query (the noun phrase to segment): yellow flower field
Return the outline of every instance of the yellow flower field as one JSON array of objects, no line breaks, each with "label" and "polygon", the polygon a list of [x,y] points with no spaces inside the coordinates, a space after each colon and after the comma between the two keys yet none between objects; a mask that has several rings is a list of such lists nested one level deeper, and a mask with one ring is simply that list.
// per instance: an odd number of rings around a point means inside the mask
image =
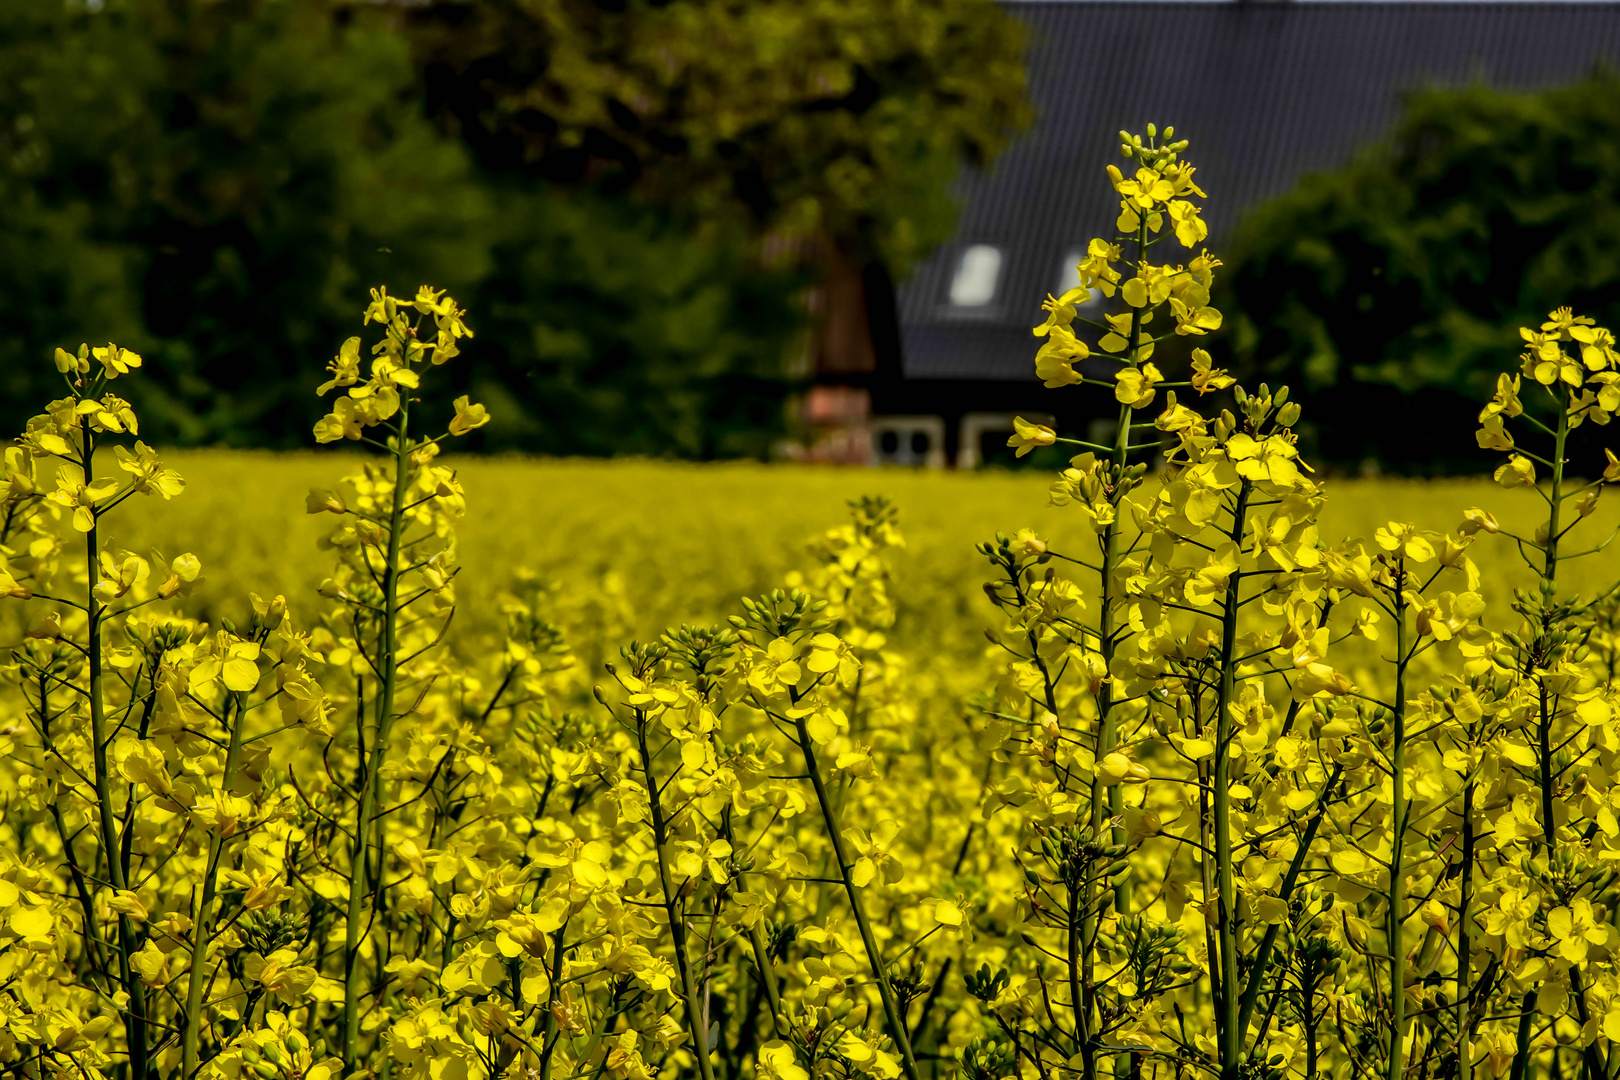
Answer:
[{"label": "yellow flower field", "polygon": [[[137,1080],[813,1080],[1183,1080],[1440,1080],[1549,1074],[1608,1080],[1620,1064],[1620,594],[1613,555],[1620,457],[1576,461],[1568,433],[1620,414],[1620,351],[1611,332],[1565,308],[1530,328],[1479,415],[1478,446],[1502,455],[1489,481],[1424,483],[1323,478],[1300,459],[1287,388],[1244,387],[1195,347],[1182,380],[1155,347],[1219,328],[1213,255],[1155,265],[1155,233],[1194,249],[1206,236],[1185,143],[1121,134],[1119,243],[1093,240],[1073,288],[1046,301],[1035,370],[1051,389],[1109,396],[1119,411],[1110,446],[1020,420],[1011,445],[1074,448],[1058,476],[460,458],[456,440],[498,417],[434,386],[472,332],[455,300],[427,286],[409,299],[374,290],[358,335],[337,347],[313,441],[351,449],[287,456],[155,451],[119,391],[145,361],[114,344],[54,354],[65,388],[6,450],[0,561],[0,1067],[20,1077]],[[1094,290],[1120,308],[1089,328],[1079,309]]]},{"label": "yellow flower field", "polygon": [[[555,580],[566,594],[621,597],[612,631],[604,636],[597,622],[569,629],[610,654],[631,637],[650,638],[674,623],[718,621],[735,610],[737,598],[783,584],[787,573],[805,570],[810,537],[846,522],[848,501],[870,493],[888,495],[898,509],[907,547],[893,559],[899,615],[895,634],[909,645],[947,648],[955,665],[979,658],[982,626],[993,619],[980,587],[987,574],[974,545],[996,534],[1029,527],[1058,541],[1077,538],[1083,527],[1062,509],[1048,506],[1049,473],[993,471],[968,474],[901,469],[467,457],[445,456],[467,489],[467,513],[457,526],[464,573],[458,585],[468,613],[458,616],[457,637],[493,631],[488,600],[507,588],[519,568]],[[175,451],[163,455],[188,481],[186,496],[122,524],[115,541],[136,550],[193,551],[202,559],[210,584],[191,606],[199,615],[241,612],[247,591],[309,597],[328,570],[314,552],[326,524],[301,512],[307,492],[353,470],[362,458],[349,452],[278,454],[237,451]],[[1541,507],[1528,490],[1504,491],[1487,478],[1432,481],[1344,478],[1328,480],[1321,529],[1326,539],[1368,538],[1390,519],[1454,528],[1467,508],[1491,505],[1506,528],[1527,530]],[[1491,596],[1536,582],[1508,542],[1482,544],[1472,551]],[[1602,562],[1574,563],[1571,584],[1582,589],[1609,582]],[[1601,505],[1592,532],[1604,534],[1620,520],[1620,500]]]}]

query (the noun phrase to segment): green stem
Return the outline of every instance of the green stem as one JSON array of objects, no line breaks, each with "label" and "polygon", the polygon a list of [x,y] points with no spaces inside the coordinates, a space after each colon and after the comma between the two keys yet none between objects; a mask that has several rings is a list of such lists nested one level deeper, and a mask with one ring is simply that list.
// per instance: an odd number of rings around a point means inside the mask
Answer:
[{"label": "green stem", "polygon": [[[1279,899],[1286,903],[1291,898],[1326,811],[1329,796],[1345,771],[1342,763],[1336,763],[1324,786],[1315,812],[1309,822],[1278,890]],[[1250,973],[1241,1002],[1237,1026],[1240,1031],[1246,1031],[1255,1008],[1281,927],[1281,923],[1273,923],[1267,927],[1250,969]],[[1264,1024],[1263,1029],[1258,1041],[1264,1041]]]},{"label": "green stem", "polygon": [[552,1062],[555,1055],[555,1044],[558,1037],[558,1023],[555,1008],[558,1003],[558,989],[562,981],[565,947],[564,942],[567,926],[566,919],[553,935],[553,953],[551,969],[549,973],[546,1005],[541,1052],[540,1080],[551,1080]]},{"label": "green stem", "polygon": [[1457,1080],[1471,1080],[1472,1067],[1470,1046],[1473,1009],[1469,997],[1473,983],[1469,978],[1471,953],[1470,927],[1476,838],[1474,834],[1474,807],[1475,785],[1471,782],[1464,787],[1462,807],[1463,831],[1461,859],[1462,867],[1459,885],[1456,994],[1457,1056]]},{"label": "green stem", "polygon": [[1537,1007],[1538,995],[1536,989],[1530,989],[1523,997],[1516,1039],[1515,1053],[1510,1067],[1510,1080],[1525,1080],[1527,1074],[1530,1054],[1530,1044]]},{"label": "green stem", "polygon": [[382,682],[375,699],[372,737],[364,773],[350,865],[350,886],[345,925],[345,991],[343,1021],[343,1050],[344,1076],[352,1076],[358,1069],[360,1006],[360,960],[365,928],[363,907],[367,891],[367,850],[381,790],[381,776],[393,714],[397,677],[397,626],[399,610],[399,567],[405,497],[409,484],[408,399],[401,401],[396,438],[392,448],[395,461],[395,474],[383,584],[384,600],[378,666]]},{"label": "green stem", "polygon": [[[86,587],[88,623],[87,658],[94,776],[99,814],[100,836],[109,882],[116,891],[127,890],[127,883],[119,853],[122,847],[113,802],[103,690],[102,623],[105,611],[93,591],[100,577],[97,521],[86,533]],[[118,943],[120,978],[129,1000],[125,1021],[130,1080],[144,1080],[147,1073],[146,1007],[145,986],[129,964],[135,935],[133,921],[120,913]],[[80,418],[83,453],[83,482],[87,487],[93,480],[94,435],[88,416]]]},{"label": "green stem", "polygon": [[1091,996],[1092,988],[1089,982],[1082,988],[1081,942],[1082,926],[1080,915],[1081,896],[1078,881],[1069,887],[1067,951],[1071,999],[1074,1003],[1075,1021],[1075,1036],[1082,1063],[1082,1080],[1097,1080],[1096,1051],[1090,1027],[1092,1008]]},{"label": "green stem", "polygon": [[1391,772],[1392,796],[1392,847],[1390,871],[1387,944],[1390,966],[1389,996],[1390,1008],[1390,1035],[1386,1075],[1389,1080],[1399,1080],[1404,1072],[1405,1000],[1405,956],[1403,930],[1407,915],[1404,870],[1404,846],[1410,810],[1405,785],[1406,747],[1406,670],[1409,660],[1407,606],[1405,598],[1405,569],[1403,563],[1397,577],[1393,600],[1396,625],[1397,679],[1393,712],[1393,742]]},{"label": "green stem", "polygon": [[[84,938],[86,945],[86,956],[93,971],[98,972],[104,981],[110,978],[100,933],[95,916],[95,906],[76,852],[73,836],[66,827],[58,800],[52,800],[49,805],[50,812],[79,901],[84,920]],[[51,731],[50,692],[51,688],[49,680],[42,676],[38,681],[40,728],[45,754],[61,758],[60,752],[55,747]]]},{"label": "green stem", "polygon": [[920,1080],[909,1038],[909,1034],[861,898],[861,890],[852,880],[853,863],[848,858],[837,815],[824,784],[805,719],[800,717],[795,720],[797,738],[804,760],[807,774],[816,793],[842,879],[881,997],[889,1032],[902,1056],[902,1064],[908,1080]]},{"label": "green stem", "polygon": [[1566,452],[1566,444],[1569,431],[1567,394],[1559,394],[1560,411],[1558,424],[1554,439],[1554,444],[1547,538],[1544,547],[1544,563],[1542,577],[1543,594],[1550,597],[1550,587],[1555,584],[1558,556],[1559,527]]},{"label": "green stem", "polygon": [[[1235,695],[1236,670],[1235,655],[1239,609],[1240,576],[1233,574],[1228,579],[1223,607],[1219,689],[1216,704],[1217,733],[1212,787],[1220,960],[1223,991],[1220,998],[1219,1054],[1222,1080],[1236,1080],[1241,1068],[1244,1041],[1240,1018],[1239,969],[1237,952],[1236,897],[1231,836],[1230,785],[1230,748],[1233,737],[1233,722],[1229,707]],[[1246,478],[1240,484],[1229,537],[1241,549],[1252,485]]]},{"label": "green stem", "polygon": [[[1104,530],[1101,569],[1101,611],[1099,617],[1100,647],[1106,673],[1110,670],[1117,644],[1114,640],[1113,570],[1117,561],[1120,526],[1118,511]],[[1099,761],[1114,750],[1118,739],[1112,696],[1112,683],[1105,677],[1097,695],[1099,726],[1095,760]],[[1129,456],[1132,406],[1121,403],[1118,413],[1112,459],[1113,466],[1122,478]],[[1123,788],[1118,784],[1109,786],[1106,793],[1109,817],[1117,822],[1112,829],[1112,844],[1125,845],[1127,837],[1121,818],[1123,811]],[[1143,309],[1133,308],[1127,355],[1136,363],[1141,345]],[[1129,876],[1114,886],[1114,904],[1116,916],[1128,915],[1130,907],[1130,880]],[[1098,787],[1099,781],[1094,778],[1092,797],[1092,828],[1100,837],[1102,821]],[[1145,217],[1138,222],[1136,249],[1138,262],[1145,258],[1147,250],[1147,223]]]},{"label": "green stem", "polygon": [[[1539,589],[1544,606],[1555,596],[1565,451],[1569,427],[1567,394],[1560,390],[1556,395],[1559,406],[1558,424],[1555,430],[1546,542],[1542,546],[1544,558]],[[1551,743],[1553,712],[1545,680],[1538,678],[1539,713],[1537,726],[1540,799],[1543,822],[1543,839],[1549,861],[1556,852],[1557,830],[1553,801],[1553,767]],[[1529,1062],[1529,1038],[1533,1025],[1538,997],[1534,989],[1524,997],[1516,1051],[1512,1067],[1512,1080],[1523,1080]],[[1536,651],[1543,654],[1548,648],[1549,622],[1544,616],[1536,644]]]},{"label": "green stem", "polygon": [[[211,980],[205,977],[211,933],[210,920],[217,889],[217,873],[224,842],[217,832],[211,832],[202,890],[193,913],[194,947],[189,968],[185,1022],[182,1041],[183,1053],[180,1080],[191,1080],[198,1067],[205,987]],[[229,793],[238,766],[246,695],[232,692],[230,703],[234,708],[234,722],[230,728],[224,772],[220,782],[222,793]]]},{"label": "green stem", "polygon": [[[1549,603],[1556,592],[1556,582],[1563,469],[1568,428],[1567,396],[1561,393],[1559,397],[1560,411],[1554,446],[1553,467],[1546,541],[1543,547],[1544,561],[1540,584],[1540,591],[1543,604]],[[1557,828],[1554,816],[1553,798],[1554,790],[1552,753],[1551,745],[1553,712],[1545,679],[1538,677],[1539,690],[1538,755],[1540,794],[1545,845],[1549,859],[1555,853]],[[1537,643],[1538,653],[1547,651],[1549,626],[1545,618]]]},{"label": "green stem", "polygon": [[758,975],[766,994],[772,1018],[772,1029],[780,1038],[783,1013],[777,979],[769,958],[769,950],[760,926],[756,923],[750,930],[750,941],[754,953]]},{"label": "green stem", "polygon": [[[1583,1030],[1587,1027],[1591,1019],[1586,987],[1579,964],[1570,968],[1570,980],[1576,1007],[1577,1019]],[[1599,1057],[1597,1045],[1593,1043],[1580,1047],[1583,1080],[1598,1080],[1606,1075],[1605,1070]]]},{"label": "green stem", "polygon": [[636,734],[644,782],[648,797],[665,911],[672,938],[677,967],[680,975],[688,1032],[702,1080],[713,1080],[707,1025],[700,1009],[688,951],[686,925],[668,863],[667,846],[669,839],[660,793],[652,771],[652,760],[646,738],[646,717],[638,713],[636,720]]}]

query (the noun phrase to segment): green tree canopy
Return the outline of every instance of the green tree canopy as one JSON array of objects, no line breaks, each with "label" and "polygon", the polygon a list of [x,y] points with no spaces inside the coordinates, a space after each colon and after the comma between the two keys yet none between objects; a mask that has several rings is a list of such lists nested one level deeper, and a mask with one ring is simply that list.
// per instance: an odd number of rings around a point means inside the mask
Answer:
[{"label": "green tree canopy", "polygon": [[1304,389],[1321,454],[1348,463],[1370,455],[1408,470],[1473,468],[1471,420],[1505,358],[1519,350],[1518,325],[1538,325],[1553,308],[1567,305],[1611,325],[1620,314],[1620,77],[1601,72],[1577,84],[1530,95],[1479,88],[1426,90],[1411,96],[1395,132],[1338,172],[1313,177],[1245,218],[1235,249],[1229,290],[1236,364]]},{"label": "green tree canopy", "polygon": [[311,0],[231,0],[216,4],[116,0],[92,7],[42,0],[0,5],[0,108],[11,130],[0,131],[0,289],[12,331],[0,345],[10,426],[20,419],[12,412],[58,379],[48,359],[53,345],[112,339],[146,354],[151,362],[143,413],[157,436],[180,441],[302,441],[316,406],[307,381],[351,328],[367,284],[402,276],[464,290],[489,272],[489,257],[480,228],[492,212],[463,152],[409,106],[414,77],[405,41],[384,32],[340,28]]},{"label": "green tree canopy", "polygon": [[764,236],[827,239],[900,266],[949,234],[954,211],[946,191],[959,161],[991,155],[1025,114],[1016,26],[989,0],[920,0],[911,19],[896,21],[851,0],[594,4],[576,0],[483,1],[423,9],[314,0],[24,0],[0,6],[0,301],[10,333],[0,343],[0,422],[13,429],[56,383],[51,348],[112,339],[149,357],[140,412],[154,441],[301,446],[320,407],[310,390],[372,283],[407,292],[428,281],[460,297],[478,334],[459,376],[500,410],[482,444],[555,453],[759,454],[784,431],[790,346],[803,331],[800,272],[766,266]]},{"label": "green tree canopy", "polygon": [[437,107],[493,157],[570,179],[588,176],[631,188],[640,196],[688,220],[744,221],[758,232],[830,238],[860,259],[880,258],[896,274],[951,234],[956,212],[946,187],[962,161],[983,165],[1029,122],[1021,25],[989,0],[915,0],[902,5],[840,0],[514,0],[500,4],[438,3],[413,16]]}]

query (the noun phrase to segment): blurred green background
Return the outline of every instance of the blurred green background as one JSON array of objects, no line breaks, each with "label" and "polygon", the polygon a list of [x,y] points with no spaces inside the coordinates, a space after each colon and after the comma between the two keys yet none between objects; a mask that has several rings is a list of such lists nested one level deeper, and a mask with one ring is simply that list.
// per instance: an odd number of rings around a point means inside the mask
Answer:
[{"label": "blurred green background", "polygon": [[[1293,191],[1246,214],[1233,245],[1223,307],[1230,315],[1220,350],[1237,370],[1301,389],[1310,421],[1302,431],[1303,448],[1312,458],[1347,465],[1366,460],[1396,471],[1427,473],[1483,471],[1489,454],[1470,455],[1479,407],[1520,350],[1519,326],[1537,327],[1554,308],[1569,306],[1611,328],[1620,325],[1620,76],[1601,70],[1571,85],[1528,95],[1482,88],[1428,89],[1410,96],[1396,130],[1337,172],[1304,178]],[[1601,461],[1605,433],[1588,426],[1574,433],[1574,460]]]},{"label": "blurred green background", "polygon": [[[146,355],[149,368],[130,388],[153,443],[282,448],[303,445],[320,408],[312,389],[337,343],[357,329],[367,286],[444,286],[468,309],[478,337],[450,376],[500,418],[476,436],[483,450],[695,458],[766,457],[792,426],[791,400],[807,383],[805,290],[827,271],[829,251],[897,278],[952,234],[951,181],[965,164],[983,166],[1030,124],[1020,24],[989,0],[918,0],[904,17],[864,0],[490,0],[476,3],[350,4],[310,0],[12,0],[0,8],[0,423],[15,429],[57,391],[51,348],[113,339]],[[1221,300],[1229,331],[1216,345],[1239,372],[1301,386],[1315,405],[1307,434],[1326,461],[1413,468],[1410,419],[1433,415],[1450,445],[1471,443],[1471,416],[1519,326],[1563,303],[1620,324],[1620,80],[1602,72],[1575,86],[1527,96],[1476,88],[1415,94],[1397,131],[1337,173],[1316,177],[1248,216],[1227,251]],[[1398,387],[1410,415],[1395,434],[1368,417],[1379,388]]]},{"label": "blurred green background", "polygon": [[[961,161],[987,158],[1024,120],[1017,28],[986,0],[928,0],[903,24],[858,0],[757,5],[529,0],[511,4],[357,5],[298,0],[13,0],[0,5],[0,299],[8,331],[0,341],[0,409],[13,429],[55,392],[51,347],[112,339],[148,357],[138,405],[154,442],[281,447],[303,444],[318,409],[312,386],[337,344],[357,328],[368,285],[447,287],[470,312],[480,340],[454,375],[500,415],[482,445],[552,453],[762,456],[785,428],[784,402],[802,380],[791,361],[807,317],[798,296],[817,271],[802,239],[828,237],[903,265],[948,235],[953,210],[944,188]],[[621,115],[628,99],[649,122]]]}]

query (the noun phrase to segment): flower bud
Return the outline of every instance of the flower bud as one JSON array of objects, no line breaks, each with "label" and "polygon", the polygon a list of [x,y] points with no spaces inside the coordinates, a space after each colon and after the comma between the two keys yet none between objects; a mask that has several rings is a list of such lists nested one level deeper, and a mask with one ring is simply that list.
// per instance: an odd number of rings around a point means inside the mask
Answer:
[{"label": "flower bud", "polygon": [[384,536],[384,530],[378,523],[362,519],[355,526],[355,535],[362,545],[372,547],[380,547]]},{"label": "flower bud", "polygon": [[346,507],[342,499],[334,490],[326,489],[312,488],[306,498],[306,511],[311,514],[325,512],[337,514],[342,514],[346,512]]}]

